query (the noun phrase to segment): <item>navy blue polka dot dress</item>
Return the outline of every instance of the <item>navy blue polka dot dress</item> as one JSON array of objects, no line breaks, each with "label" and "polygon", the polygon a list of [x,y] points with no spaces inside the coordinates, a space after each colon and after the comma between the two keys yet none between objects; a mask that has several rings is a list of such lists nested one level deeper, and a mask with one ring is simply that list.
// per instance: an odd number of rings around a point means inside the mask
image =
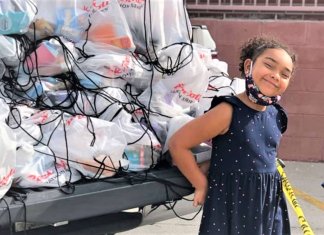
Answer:
[{"label": "navy blue polka dot dress", "polygon": [[257,111],[248,107],[235,96],[219,97],[213,100],[212,107],[222,102],[229,102],[233,107],[233,112],[232,121],[228,132],[213,139],[213,150],[210,167],[209,180],[209,187],[205,205],[204,203],[203,214],[199,234],[202,235],[208,234],[235,235],[239,234],[244,235],[283,235],[290,234],[290,227],[286,203],[281,186],[280,176],[277,171],[275,161],[278,146],[283,133],[286,129],[287,119],[285,112],[279,105],[269,105],[265,111]]}]

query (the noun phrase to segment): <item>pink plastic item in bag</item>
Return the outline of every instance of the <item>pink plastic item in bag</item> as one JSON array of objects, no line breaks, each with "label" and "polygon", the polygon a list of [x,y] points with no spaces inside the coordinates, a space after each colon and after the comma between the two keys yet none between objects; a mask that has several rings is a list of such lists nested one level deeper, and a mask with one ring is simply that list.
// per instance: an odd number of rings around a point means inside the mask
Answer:
[{"label": "pink plastic item in bag", "polygon": [[[57,53],[52,49],[51,50],[50,46],[48,42],[44,42],[40,44],[40,45],[36,50],[36,51],[31,54],[29,58],[28,56],[26,62],[29,69],[32,69],[37,64],[39,66],[47,66],[52,64],[55,62]],[[36,60],[36,55],[37,57],[37,63]]]}]

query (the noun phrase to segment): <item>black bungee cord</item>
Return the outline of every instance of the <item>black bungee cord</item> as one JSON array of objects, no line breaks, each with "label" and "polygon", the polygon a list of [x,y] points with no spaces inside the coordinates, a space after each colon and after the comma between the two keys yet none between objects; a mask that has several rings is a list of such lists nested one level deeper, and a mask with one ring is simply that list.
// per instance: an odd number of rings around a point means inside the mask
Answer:
[{"label": "black bungee cord", "polygon": [[[174,63],[170,57],[167,58],[167,66],[166,68],[159,62],[158,57],[153,40],[152,20],[151,9],[151,4],[150,0],[144,2],[144,37],[147,54],[148,59],[152,64],[156,70],[163,74],[172,75],[182,68],[188,65],[192,61],[193,57],[193,47],[191,43],[183,42],[173,43],[164,47],[160,49],[162,51],[177,45],[181,46],[181,48]],[[148,35],[146,21],[147,8],[146,4],[148,4],[149,18],[148,22],[149,26],[150,37],[148,40]],[[181,56],[183,51],[185,47],[189,47],[190,53],[181,60]],[[152,47],[155,58],[152,58],[150,54],[149,46]],[[190,35],[187,23],[187,18],[186,20],[186,24],[189,41],[190,41]]]}]

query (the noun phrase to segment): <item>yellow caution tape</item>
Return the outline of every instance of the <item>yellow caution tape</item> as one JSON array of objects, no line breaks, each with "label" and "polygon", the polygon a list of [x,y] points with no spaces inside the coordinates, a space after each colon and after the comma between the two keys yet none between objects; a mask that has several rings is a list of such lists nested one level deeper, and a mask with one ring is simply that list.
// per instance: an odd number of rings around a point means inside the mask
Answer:
[{"label": "yellow caution tape", "polygon": [[305,235],[314,235],[314,234],[303,213],[302,209],[297,201],[297,199],[293,191],[291,184],[290,184],[282,166],[283,164],[281,160],[277,158],[277,169],[279,173],[281,176],[283,190],[286,197],[290,204],[294,210],[298,218],[298,221],[302,230],[304,234]]}]

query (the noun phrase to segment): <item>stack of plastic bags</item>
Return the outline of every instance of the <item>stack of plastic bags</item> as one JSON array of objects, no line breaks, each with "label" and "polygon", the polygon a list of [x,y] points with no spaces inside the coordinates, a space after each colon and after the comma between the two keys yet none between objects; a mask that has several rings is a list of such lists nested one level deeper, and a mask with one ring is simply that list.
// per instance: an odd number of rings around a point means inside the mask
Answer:
[{"label": "stack of plastic bags", "polygon": [[149,170],[157,165],[167,150],[167,140],[178,127],[177,122],[184,123],[208,110],[213,96],[228,94],[239,91],[242,87],[238,79],[230,79],[227,73],[227,63],[217,60],[212,60],[210,51],[202,46],[190,43],[191,25],[182,0],[140,0],[134,1],[118,0],[52,0],[50,9],[46,0],[9,0],[0,2],[0,18],[6,20],[6,28],[0,29],[0,104],[1,116],[0,125],[1,137],[0,170],[1,198],[12,184],[16,187],[61,187],[75,182],[83,178],[99,178],[112,177],[119,171],[129,172]]}]

